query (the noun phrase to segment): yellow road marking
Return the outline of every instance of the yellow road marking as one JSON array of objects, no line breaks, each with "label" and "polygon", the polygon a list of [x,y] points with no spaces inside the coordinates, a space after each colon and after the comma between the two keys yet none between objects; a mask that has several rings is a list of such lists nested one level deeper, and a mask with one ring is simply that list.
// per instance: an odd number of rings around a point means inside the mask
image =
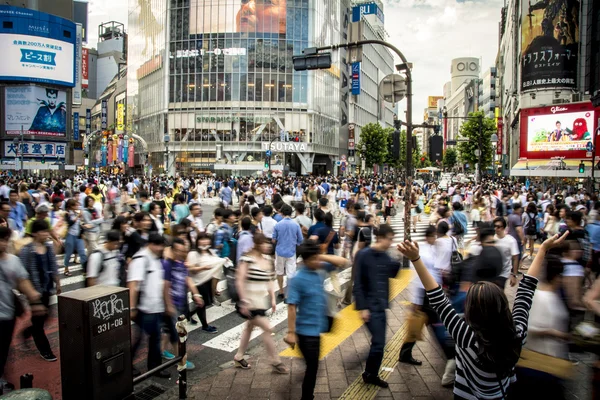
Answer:
[{"label": "yellow road marking", "polygon": [[[349,337],[364,324],[359,312],[355,308],[355,302],[343,309],[337,314],[335,323],[332,331],[321,335],[320,359],[323,358]],[[395,279],[390,279],[390,291],[389,295],[390,301],[397,297],[408,285],[415,274],[412,270],[402,269]],[[302,355],[297,345],[295,349],[287,348],[280,353],[280,356],[287,357],[297,357],[301,359]]]},{"label": "yellow road marking", "polygon": [[[379,374],[381,379],[386,380],[391,374],[397,364],[400,351],[402,344],[407,333],[408,324],[405,322],[388,343],[385,348],[384,356]],[[365,385],[360,375],[346,390],[338,400],[370,400],[375,398],[378,393],[379,389],[376,385]]]}]

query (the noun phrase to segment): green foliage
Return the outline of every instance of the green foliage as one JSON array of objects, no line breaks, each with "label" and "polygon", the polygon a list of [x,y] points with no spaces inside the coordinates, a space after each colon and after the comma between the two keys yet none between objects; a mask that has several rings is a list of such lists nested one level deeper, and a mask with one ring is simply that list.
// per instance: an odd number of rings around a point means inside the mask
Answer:
[{"label": "green foliage", "polygon": [[454,147],[450,147],[444,152],[443,161],[442,159],[443,167],[445,168],[449,168],[451,169],[456,166],[458,159],[458,155],[456,150]]},{"label": "green foliage", "polygon": [[[469,119],[464,120],[460,128],[459,139],[466,140],[457,144],[461,162],[466,163],[472,168],[481,160],[482,169],[486,169],[492,163],[493,153],[493,149],[491,141],[491,135],[497,132],[497,128],[494,119],[484,117],[483,112],[477,112],[473,113],[469,113]],[[481,149],[481,156],[479,157],[474,154],[477,149]]]},{"label": "green foliage", "polygon": [[[356,147],[358,156],[365,156],[365,163],[368,168],[372,168],[374,164],[381,164],[385,163],[388,152],[388,143],[389,129],[384,129],[380,124],[370,123],[362,127],[360,134],[360,141]],[[363,154],[363,144],[365,149]]]},{"label": "green foliage", "polygon": [[418,154],[420,153],[415,153],[417,159],[414,163],[414,168],[419,169],[426,168],[432,166],[432,163],[426,153]]}]

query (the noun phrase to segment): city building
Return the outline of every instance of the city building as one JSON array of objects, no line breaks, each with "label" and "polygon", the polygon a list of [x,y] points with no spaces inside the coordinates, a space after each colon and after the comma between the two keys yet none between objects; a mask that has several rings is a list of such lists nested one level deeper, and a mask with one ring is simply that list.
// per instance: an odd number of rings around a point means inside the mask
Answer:
[{"label": "city building", "polygon": [[[302,49],[345,42],[353,11],[348,0],[328,0],[311,3],[307,0],[275,4],[233,3],[214,0],[164,2],[130,1],[129,22],[127,104],[133,118],[132,130],[148,142],[149,163],[155,171],[176,174],[216,173],[222,175],[248,175],[267,171],[323,174],[348,171],[343,163],[337,172],[338,161],[347,160],[349,145],[350,67],[345,49],[332,52],[332,66],[329,70],[293,71],[292,56],[302,54]],[[363,75],[368,94],[374,94],[376,77],[367,78]],[[271,152],[270,164],[266,163],[267,151]],[[365,62],[379,63],[376,59]],[[367,54],[366,59],[377,55]]]},{"label": "city building", "polygon": [[[583,1],[581,9],[586,10],[583,14],[578,6],[557,8],[545,2],[530,3],[508,0],[501,12],[500,35],[500,46],[497,60],[498,76],[497,93],[501,101],[498,115],[499,141],[498,153],[502,154],[502,168],[505,175],[516,176],[583,178],[590,174],[592,154],[587,148],[597,126],[598,112],[589,100],[588,89],[586,85],[586,63],[592,56],[590,47],[582,45],[594,40],[589,35],[592,12],[586,12],[596,2]],[[580,173],[578,168],[583,159],[586,173]],[[590,66],[599,63],[591,61]]]},{"label": "city building", "polygon": [[485,117],[491,118],[495,118],[495,110],[497,106],[496,99],[497,72],[496,67],[491,67],[484,72],[480,80],[479,89],[479,97],[477,110],[483,112]]},{"label": "city building", "polygon": [[469,113],[477,110],[477,105],[479,89],[480,62],[478,58],[470,57],[459,58],[453,59],[451,63],[451,81],[444,85],[444,107],[442,111],[445,116],[450,117],[444,120],[444,140],[452,142],[458,140],[460,127]]},{"label": "city building", "polygon": [[584,63],[585,85],[586,92],[590,95],[595,106],[600,106],[600,2],[588,1],[582,12],[582,18],[587,19],[587,31],[585,32],[586,40],[581,42],[586,45],[587,51],[587,56]]},{"label": "city building", "polygon": [[[350,147],[360,142],[360,133],[363,126],[369,123],[378,123],[385,128],[393,127],[394,109],[394,104],[385,102],[379,92],[379,84],[384,77],[394,72],[394,59],[389,49],[379,45],[364,45],[362,53],[362,62],[352,63],[352,86],[350,99],[349,120],[354,129],[354,137],[350,137]],[[352,22],[364,21],[361,40],[377,39],[386,41],[388,36],[384,28],[384,14],[382,1],[352,1]],[[348,161],[354,168],[358,160],[351,147],[349,153]]]},{"label": "city building", "polygon": [[6,0],[0,7],[0,46],[4,52],[0,68],[0,107],[3,111],[0,115],[0,139],[2,150],[2,169],[24,170],[39,173],[49,170],[71,170],[75,168],[72,147],[68,144],[73,140],[72,107],[81,101],[81,78],[77,56],[81,53],[82,29],[73,22],[73,0],[58,0],[50,2],[29,2],[30,8],[23,8],[23,1]]}]

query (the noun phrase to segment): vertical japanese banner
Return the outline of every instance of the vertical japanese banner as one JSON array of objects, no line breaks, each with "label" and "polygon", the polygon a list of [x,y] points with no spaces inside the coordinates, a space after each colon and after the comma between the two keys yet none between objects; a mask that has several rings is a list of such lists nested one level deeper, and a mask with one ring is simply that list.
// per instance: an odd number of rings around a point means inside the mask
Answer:
[{"label": "vertical japanese banner", "polygon": [[129,136],[125,135],[123,143],[123,162],[127,164],[128,162],[128,143],[129,145],[128,137]]},{"label": "vertical japanese banner", "polygon": [[118,162],[122,162],[123,160],[123,136],[119,134],[119,138],[117,142],[118,143],[117,148],[117,158]]},{"label": "vertical japanese banner", "polygon": [[73,115],[73,140],[75,141],[79,141],[80,134],[79,119],[79,112],[74,112]]},{"label": "vertical japanese banner", "polygon": [[103,144],[101,148],[101,166],[104,167],[107,165],[107,148],[106,144]]},{"label": "vertical japanese banner", "polygon": [[134,145],[132,144],[129,145],[128,158],[128,166],[130,167],[134,167]]},{"label": "vertical japanese banner", "polygon": [[107,128],[107,100],[102,100],[101,107],[101,128],[102,130],[106,130]]},{"label": "vertical japanese banner", "polygon": [[113,161],[113,142],[110,138],[107,142],[107,161],[109,165],[112,165]]},{"label": "vertical japanese banner", "polygon": [[83,33],[81,24],[76,24],[76,31],[75,54],[75,85],[72,90],[72,104],[78,105],[82,104],[82,42]]},{"label": "vertical japanese banner", "polygon": [[117,123],[116,130],[119,132],[123,132],[125,128],[125,117],[124,112],[125,108],[123,103],[118,103],[117,106]]},{"label": "vertical japanese banner", "polygon": [[112,136],[113,146],[113,155],[112,159],[116,162],[118,159],[118,138],[118,134],[117,136],[116,134]]},{"label": "vertical japanese banner", "polygon": [[91,133],[91,109],[86,109],[86,127],[85,125],[86,133],[86,137],[90,137],[89,136]]}]

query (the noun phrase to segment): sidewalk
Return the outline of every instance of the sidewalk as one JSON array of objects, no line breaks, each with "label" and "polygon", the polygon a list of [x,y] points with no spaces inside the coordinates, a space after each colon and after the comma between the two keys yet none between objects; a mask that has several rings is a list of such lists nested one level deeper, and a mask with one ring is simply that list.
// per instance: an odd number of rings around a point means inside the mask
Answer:
[{"label": "sidewalk", "polygon": [[[388,323],[386,352],[381,374],[390,384],[389,389],[379,389],[370,385],[363,385],[361,377],[370,346],[370,336],[366,327],[362,326],[321,360],[315,392],[315,399],[354,399],[367,400],[376,398],[452,399],[451,389],[442,388],[440,381],[446,364],[443,354],[437,345],[431,343],[429,334],[425,331],[424,341],[418,343],[413,352],[415,358],[423,361],[423,365],[419,367],[401,364],[397,365],[399,350],[406,332],[405,320],[410,298],[410,291],[405,289],[390,303],[391,309],[387,311]],[[305,368],[303,359],[295,357],[282,357],[282,361],[290,368],[290,374],[280,375],[272,373],[270,360],[265,356],[262,344],[250,349],[248,360],[252,368],[248,370],[234,368],[232,362],[222,365],[220,371],[207,376],[197,377],[192,373],[188,380],[188,398],[197,400],[208,399],[215,400],[244,398],[267,399],[301,399],[301,386]],[[288,346],[281,340],[287,329],[283,326],[275,335],[278,351],[284,351]],[[177,388],[172,388],[160,399],[177,399]]]}]

